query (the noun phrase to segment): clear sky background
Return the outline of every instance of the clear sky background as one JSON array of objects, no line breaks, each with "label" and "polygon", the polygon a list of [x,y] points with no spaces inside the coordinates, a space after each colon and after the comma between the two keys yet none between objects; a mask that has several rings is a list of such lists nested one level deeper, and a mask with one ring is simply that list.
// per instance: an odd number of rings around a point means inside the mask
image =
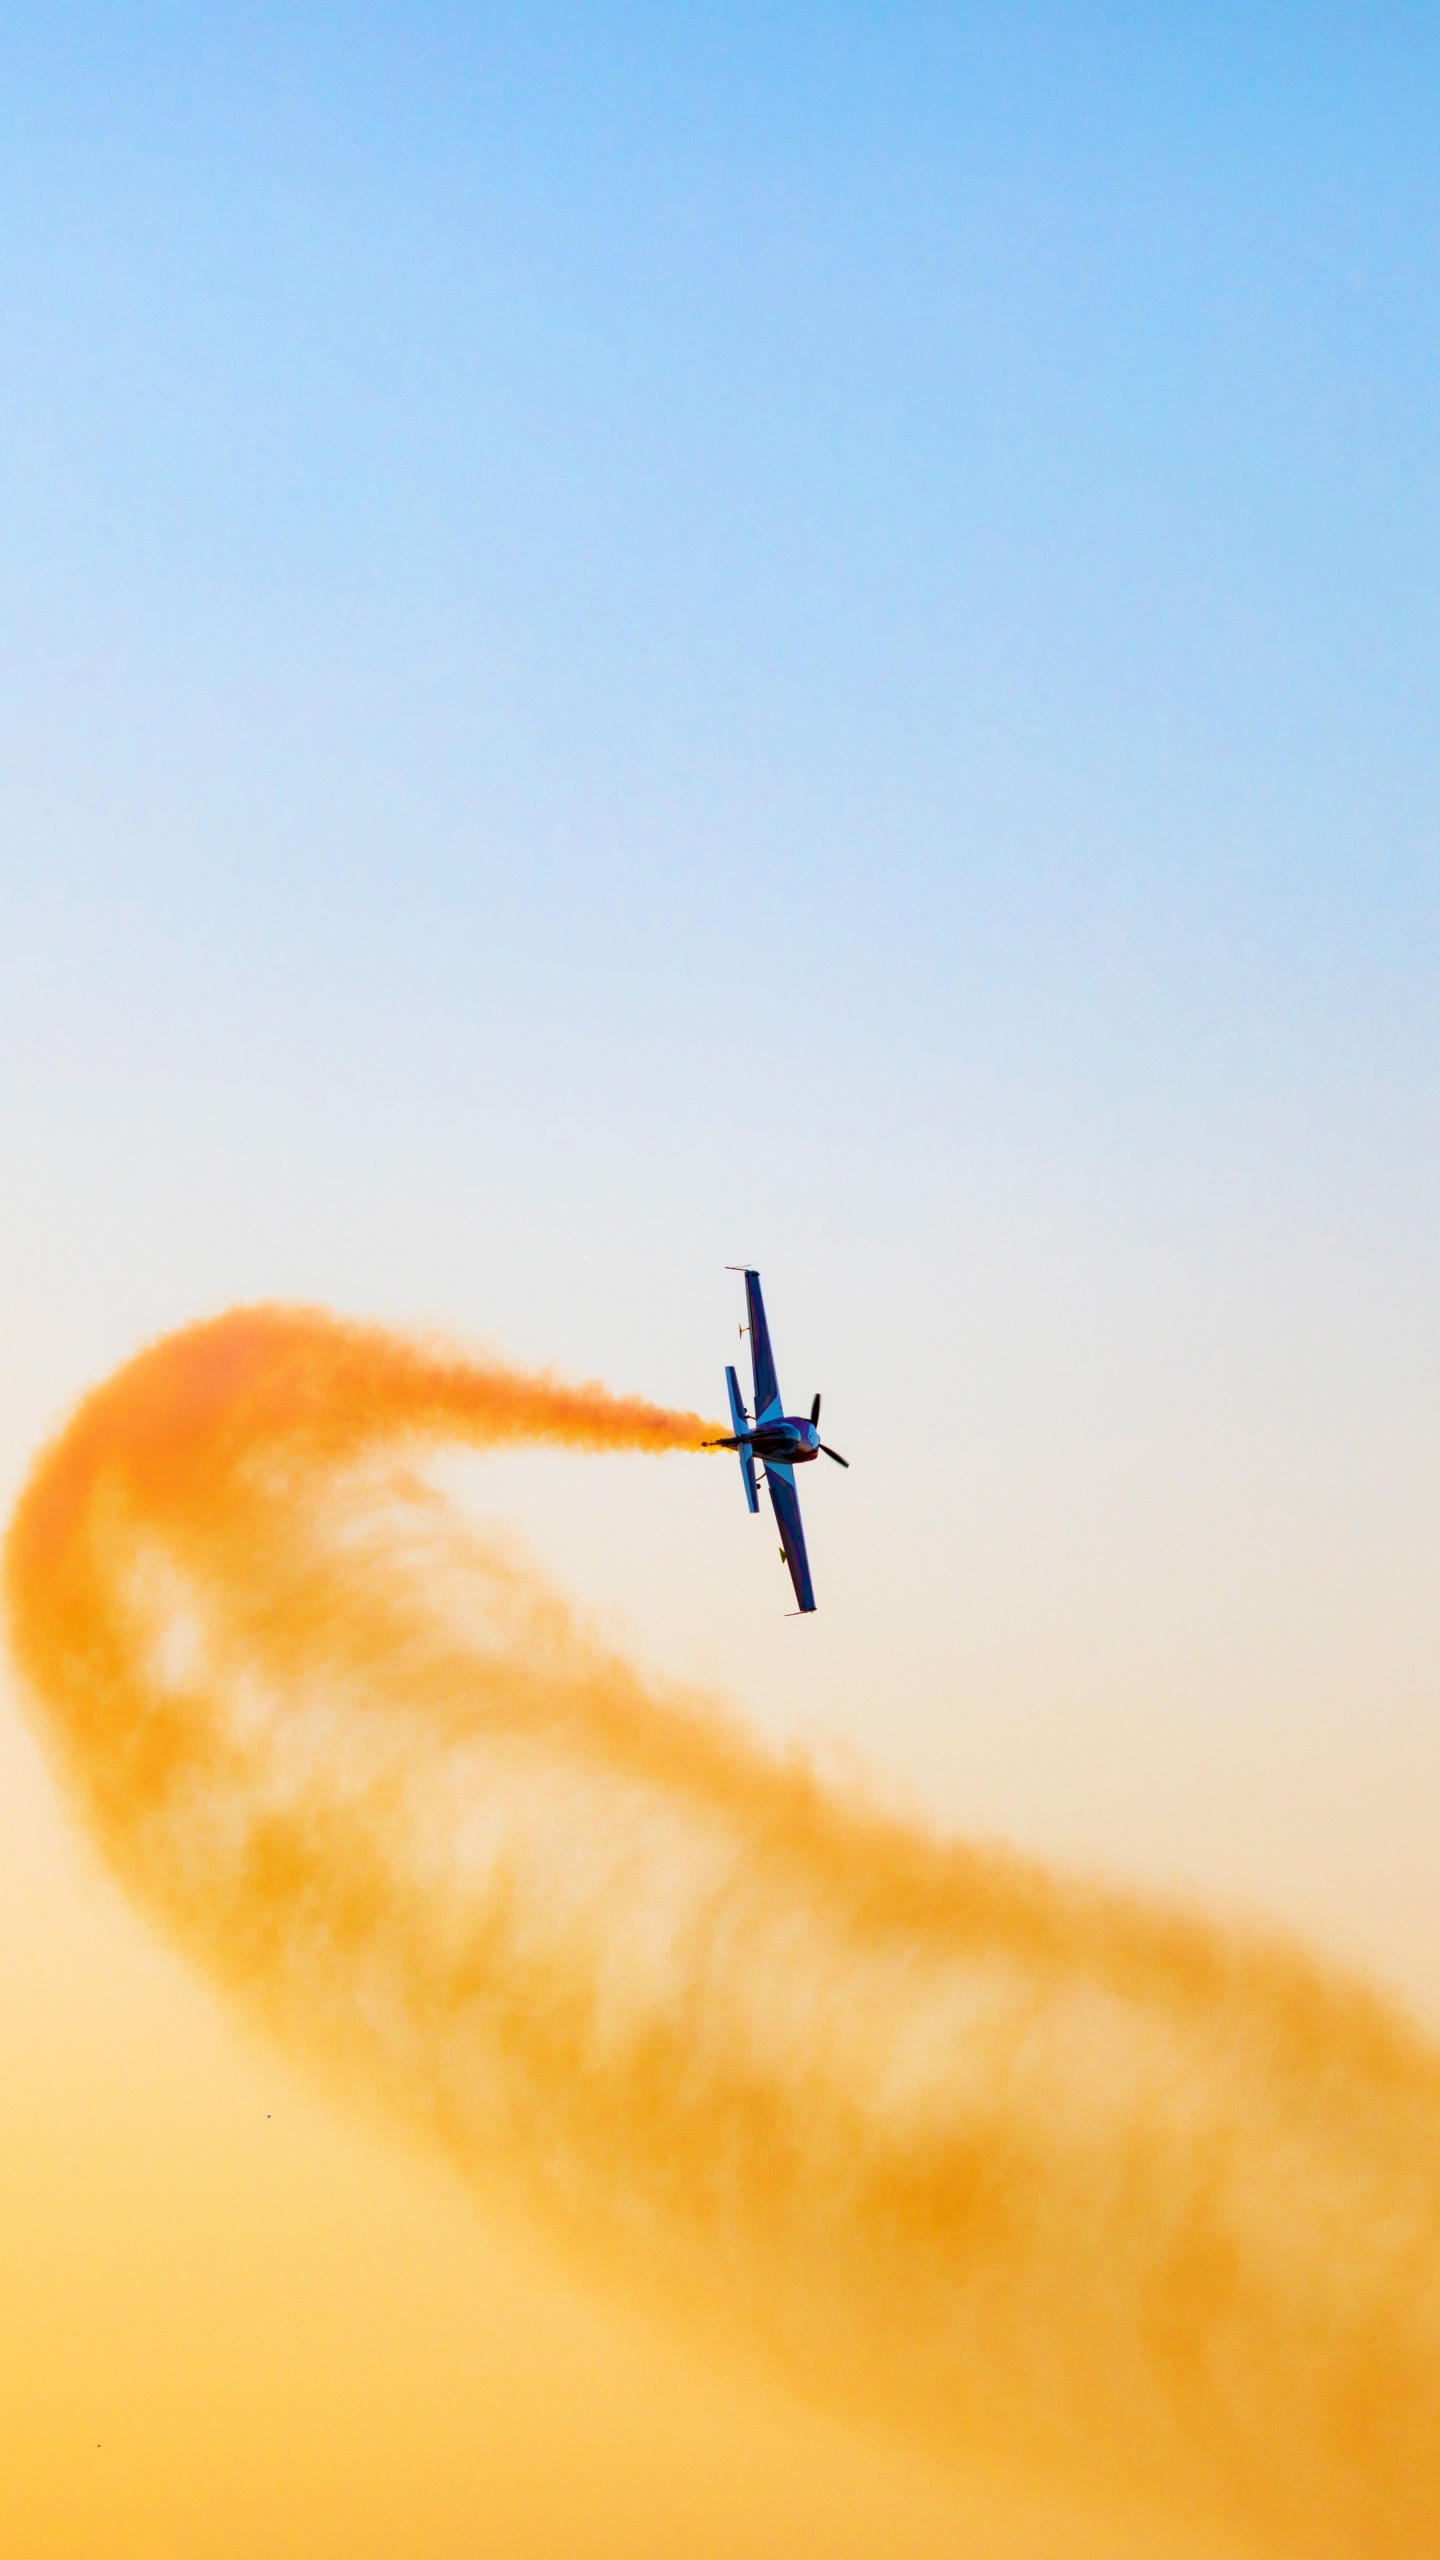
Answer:
[{"label": "clear sky background", "polygon": [[[0,7],[0,1465],[7,1494],[66,1403],[149,1334],[242,1297],[293,1296],[447,1328],[663,1399],[718,1409],[744,1257],[764,1271],[783,1383],[854,1462],[806,1491],[819,1616],[805,1625],[728,1463],[506,1459],[466,1480],[642,1660],[721,1687],[764,1729],[861,1756],[928,1817],[1270,1919],[1371,1973],[1440,2025],[1437,1190],[1440,573],[1440,31],[1419,7],[269,5],[117,6]],[[26,2560],[324,2554],[859,2553],[955,2549],[946,2489],[579,2299],[408,2154],[240,2036],[89,1871],[16,1714],[0,1730],[0,2337],[0,2522]]]}]

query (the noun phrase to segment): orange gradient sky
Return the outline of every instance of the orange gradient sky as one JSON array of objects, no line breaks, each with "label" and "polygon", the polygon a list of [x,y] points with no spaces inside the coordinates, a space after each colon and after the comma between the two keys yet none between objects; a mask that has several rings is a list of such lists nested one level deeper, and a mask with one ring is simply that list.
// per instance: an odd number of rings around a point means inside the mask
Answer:
[{"label": "orange gradient sky", "polygon": [[[325,1306],[701,1414],[721,1409],[743,1258],[763,1269],[782,1384],[853,1462],[805,1491],[818,1614],[803,1626],[731,1461],[523,1447],[440,1451],[434,1477],[475,1524],[496,1523],[644,1678],[717,1693],[762,1748],[800,1741],[844,1788],[858,1769],[898,1817],[1292,1939],[1440,2033],[1436,865],[1437,41],[1428,26],[1331,10],[892,8],[233,8],[0,11],[0,1226],[0,1491],[7,1517],[42,1446],[87,1390],[170,1329],[254,1300]],[[1193,2502],[1131,2518],[946,2460],[597,2283],[305,2052],[267,2041],[114,1883],[72,1815],[9,1670],[0,1680],[0,2534],[7,2560],[474,2560],[764,2560],[1212,2560]]]}]

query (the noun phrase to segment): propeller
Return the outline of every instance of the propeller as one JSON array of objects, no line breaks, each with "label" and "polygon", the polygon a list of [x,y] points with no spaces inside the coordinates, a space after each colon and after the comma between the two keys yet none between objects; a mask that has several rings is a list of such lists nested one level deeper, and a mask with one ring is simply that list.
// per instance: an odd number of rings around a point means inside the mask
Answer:
[{"label": "propeller", "polygon": [[[813,1398],[810,1416],[812,1426],[818,1425],[821,1407],[821,1396],[818,1391]],[[848,1468],[849,1462],[836,1451],[821,1442],[820,1447],[825,1454],[843,1467]]]}]

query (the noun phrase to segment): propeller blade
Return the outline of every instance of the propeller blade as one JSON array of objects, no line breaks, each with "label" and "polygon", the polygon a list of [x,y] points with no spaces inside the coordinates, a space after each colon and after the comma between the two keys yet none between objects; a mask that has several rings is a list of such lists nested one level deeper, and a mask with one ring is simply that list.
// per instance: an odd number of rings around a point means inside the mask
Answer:
[{"label": "propeller blade", "polygon": [[810,1418],[812,1425],[818,1424],[821,1407],[821,1396],[818,1391],[814,1397],[812,1404]]},{"label": "propeller blade", "polygon": [[823,1453],[842,1466],[848,1468],[850,1462],[824,1443],[820,1444]]}]

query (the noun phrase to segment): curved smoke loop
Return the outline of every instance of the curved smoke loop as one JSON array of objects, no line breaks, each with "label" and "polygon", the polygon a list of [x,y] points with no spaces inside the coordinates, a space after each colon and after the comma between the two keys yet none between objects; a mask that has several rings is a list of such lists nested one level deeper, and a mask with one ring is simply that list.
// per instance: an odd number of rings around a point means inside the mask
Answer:
[{"label": "curved smoke loop", "polygon": [[745,2328],[811,2390],[861,2402],[939,2440],[1231,2520],[1261,2548],[1388,2560],[1440,2549],[1440,2065],[1376,2000],[1282,1950],[891,1821],[767,1755],[715,1707],[658,1691],[591,1637],[506,1543],[466,1528],[417,1469],[440,1446],[547,1440],[582,1449],[693,1449],[715,1428],[698,1418],[460,1358],[308,1309],[241,1309],[158,1342],[94,1392],[38,1463],[11,1525],[4,1563],[11,1641],[53,1761],[112,1869],[166,1929],[289,2039],[380,2085],[481,2183],[504,2185],[613,2280]]}]

